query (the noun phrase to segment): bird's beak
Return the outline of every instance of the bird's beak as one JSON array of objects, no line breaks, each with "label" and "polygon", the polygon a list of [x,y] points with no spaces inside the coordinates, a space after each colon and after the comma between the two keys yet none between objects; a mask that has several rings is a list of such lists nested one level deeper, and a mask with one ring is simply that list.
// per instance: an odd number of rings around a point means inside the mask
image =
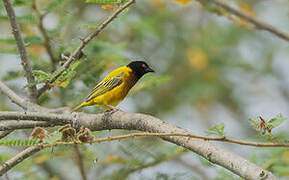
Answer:
[{"label": "bird's beak", "polygon": [[156,72],[154,70],[149,67],[148,67],[144,70],[147,72]]}]

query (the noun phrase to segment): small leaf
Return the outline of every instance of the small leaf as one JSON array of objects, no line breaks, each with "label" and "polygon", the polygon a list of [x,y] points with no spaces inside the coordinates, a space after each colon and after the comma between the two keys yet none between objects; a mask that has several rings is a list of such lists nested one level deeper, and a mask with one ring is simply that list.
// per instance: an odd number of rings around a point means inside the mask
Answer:
[{"label": "small leaf", "polygon": [[207,134],[212,134],[217,135],[223,137],[225,137],[226,133],[224,131],[225,126],[222,122],[221,124],[217,125],[219,124],[215,125],[206,131]]},{"label": "small leaf", "polygon": [[4,138],[0,140],[0,146],[31,146],[36,145],[40,142],[39,141],[38,139],[27,138],[29,139],[16,139]]},{"label": "small leaf", "polygon": [[272,129],[279,126],[285,119],[286,121],[286,118],[281,115],[283,114],[279,114],[277,117],[273,118],[272,119],[268,121],[268,126],[271,130]]},{"label": "small leaf", "polygon": [[254,120],[250,118],[247,120],[255,127],[256,127],[258,123]]}]

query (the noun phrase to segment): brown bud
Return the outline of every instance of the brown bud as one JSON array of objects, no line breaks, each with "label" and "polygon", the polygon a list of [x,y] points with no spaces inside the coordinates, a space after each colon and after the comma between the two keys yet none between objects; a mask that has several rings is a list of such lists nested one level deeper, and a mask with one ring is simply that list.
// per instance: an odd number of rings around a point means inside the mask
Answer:
[{"label": "brown bud", "polygon": [[48,135],[48,132],[43,128],[39,127],[35,127],[31,133],[30,135],[31,137],[36,139],[40,139],[40,142],[42,142],[44,138]]}]

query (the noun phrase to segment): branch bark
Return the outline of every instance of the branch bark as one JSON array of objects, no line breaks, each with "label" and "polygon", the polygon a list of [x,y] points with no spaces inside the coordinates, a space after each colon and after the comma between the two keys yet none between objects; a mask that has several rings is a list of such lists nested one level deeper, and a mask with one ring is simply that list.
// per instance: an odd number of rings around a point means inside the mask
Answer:
[{"label": "branch bark", "polygon": [[[93,131],[100,130],[118,129],[137,130],[156,133],[183,133],[189,135],[187,131],[181,128],[169,124],[159,119],[148,115],[127,113],[123,112],[117,112],[109,116],[105,114],[101,114],[91,115],[83,113],[64,114],[62,115],[42,113],[26,112],[0,112],[0,119],[27,120],[47,121],[52,123],[56,122],[63,123],[69,123],[76,127],[87,127]],[[202,156],[213,163],[221,166],[246,179],[276,179],[276,177],[269,172],[264,170],[234,153],[218,147],[210,143],[207,140],[192,138],[196,135],[192,135],[192,137],[172,136],[161,137],[165,140],[186,148]]]},{"label": "branch bark", "polygon": [[42,147],[36,146],[31,146],[33,147],[29,147],[12,158],[6,162],[1,166],[0,167],[0,176],[1,176],[11,169],[11,168],[20,163],[27,158],[31,156],[42,149]]},{"label": "branch bark", "polygon": [[110,16],[99,26],[90,34],[85,38],[83,39],[81,39],[81,43],[79,47],[72,53],[63,65],[64,69],[57,74],[52,80],[44,85],[38,92],[37,97],[39,97],[47,90],[51,88],[51,84],[57,80],[57,78],[61,76],[65,70],[67,70],[74,61],[78,59],[77,58],[82,51],[83,48],[94,38],[110,23],[124,10],[134,3],[136,1],[134,0],[130,0],[121,6],[115,11],[114,11],[112,15]]},{"label": "branch bark", "polygon": [[253,24],[258,28],[269,32],[284,40],[289,41],[289,34],[282,31],[270,25],[248,15],[234,8],[219,0],[196,0],[201,2],[204,1],[211,2],[220,7],[243,19],[244,19]]},{"label": "branch bark", "polygon": [[8,87],[2,82],[0,80],[0,90],[3,94],[7,95],[7,96],[11,101],[19,106],[25,110],[34,111],[46,111],[47,109],[40,106],[31,102],[27,99],[19,96],[12,90]]},{"label": "branch bark", "polygon": [[[17,22],[15,13],[13,8],[9,0],[3,0],[3,3],[7,12],[10,23],[12,28],[12,32],[14,36],[19,52],[21,59],[21,63],[25,72],[25,74],[28,83],[33,83],[35,80],[34,76],[32,73],[32,68],[30,60],[29,60],[27,52],[25,47],[24,42],[22,38],[20,28],[18,22]],[[37,91],[35,84],[34,86],[29,87],[29,96],[31,101],[36,101]]]},{"label": "branch bark", "polygon": [[58,125],[62,125],[64,123],[54,123],[42,121],[23,121],[15,120],[11,120],[9,121],[0,121],[0,131],[10,131],[22,129],[30,129],[36,127],[53,127]]}]

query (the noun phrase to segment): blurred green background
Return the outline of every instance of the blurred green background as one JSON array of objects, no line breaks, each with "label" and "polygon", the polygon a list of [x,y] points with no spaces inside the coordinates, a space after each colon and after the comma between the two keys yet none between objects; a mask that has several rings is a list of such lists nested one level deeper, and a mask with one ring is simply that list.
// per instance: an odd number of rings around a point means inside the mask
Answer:
[{"label": "blurred green background", "polygon": [[[80,60],[72,79],[43,95],[39,100],[39,104],[52,108],[66,106],[73,107],[83,99],[99,80],[112,70],[133,60],[144,60],[157,72],[141,79],[128,96],[118,107],[127,112],[140,112],[156,116],[172,124],[182,127],[195,134],[206,135],[205,131],[216,124],[224,123],[226,135],[238,139],[257,141],[267,141],[266,136],[261,136],[247,120],[261,115],[267,121],[280,113],[287,118],[289,113],[289,43],[267,32],[256,30],[252,25],[225,12],[209,3],[203,8],[197,1],[167,0],[151,0],[143,1],[137,0],[137,3],[124,12],[115,20],[95,39],[90,42],[84,50],[85,57]],[[212,164],[192,153],[155,138],[135,138],[122,141],[80,146],[83,156],[88,179],[239,179],[231,173]],[[12,0],[28,51],[33,64],[33,69],[50,73],[51,65],[50,57],[44,45],[44,39],[39,28],[40,18],[37,13],[43,14],[43,25],[49,39],[54,58],[61,64],[61,53],[72,52],[80,43],[79,37],[84,37],[108,16],[116,6],[101,7],[101,5],[78,0]],[[11,179],[81,179],[75,159],[74,148],[58,147],[53,150],[49,149],[37,154],[8,173]],[[0,2],[0,79],[23,97],[27,91],[20,60],[3,4]],[[289,177],[289,150],[284,148],[257,148],[221,143],[216,144],[236,153],[277,175],[281,180]],[[231,0],[226,2],[242,11],[282,30],[289,32],[289,2],[285,0]],[[281,126],[272,131],[282,141],[288,139],[288,122],[285,121]],[[0,94],[0,110],[19,110],[20,108],[13,104],[4,95]],[[0,148],[0,156],[2,163],[22,148]],[[109,132],[93,132],[97,137],[127,133],[127,131],[113,130]],[[16,131],[8,137],[25,137],[29,131]],[[89,113],[101,112],[102,110],[92,107],[88,107],[83,110]],[[37,10],[32,7],[36,4]]]}]

